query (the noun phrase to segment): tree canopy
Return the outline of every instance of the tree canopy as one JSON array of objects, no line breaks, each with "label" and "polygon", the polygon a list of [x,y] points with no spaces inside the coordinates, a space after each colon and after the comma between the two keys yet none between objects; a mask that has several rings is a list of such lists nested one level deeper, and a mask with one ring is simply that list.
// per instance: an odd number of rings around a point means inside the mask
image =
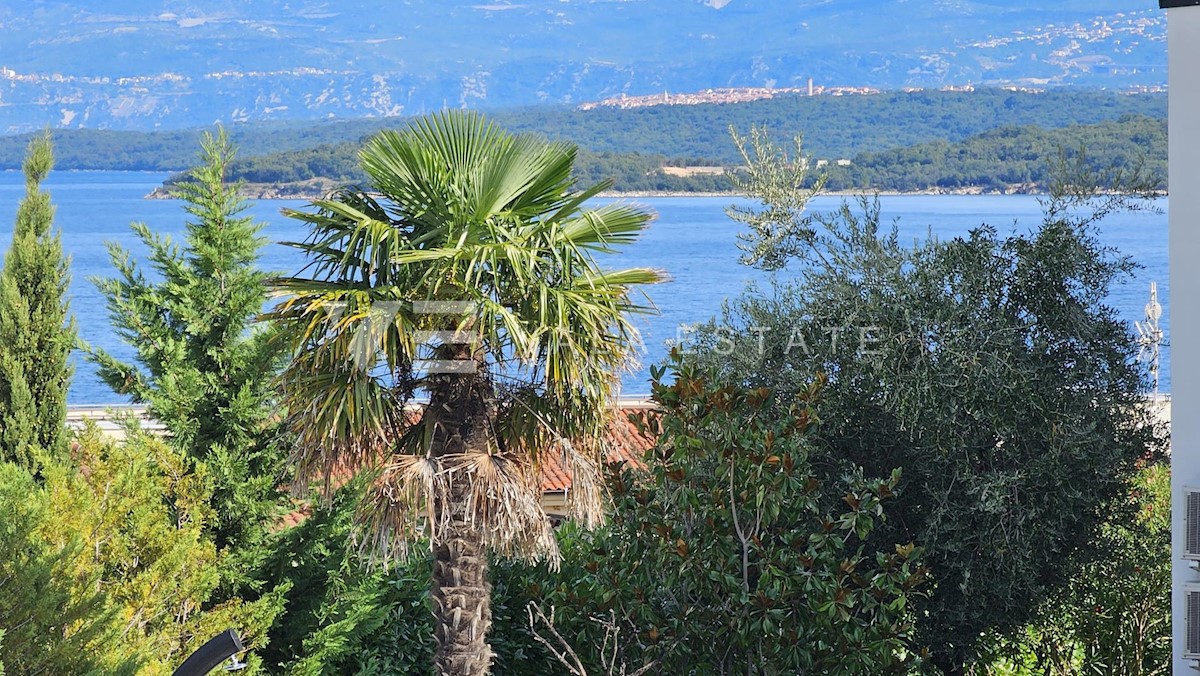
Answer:
[{"label": "tree canopy", "polygon": [[[1030,233],[1001,234],[995,227],[979,226],[965,236],[906,245],[882,222],[878,204],[866,199],[829,214],[806,214],[804,202],[778,198],[796,191],[776,182],[788,172],[760,172],[751,193],[764,199],[761,214],[773,227],[755,227],[745,241],[749,263],[767,267],[792,266],[796,278],[732,300],[723,318],[700,333],[697,358],[752,386],[793,387],[823,374],[829,378],[816,440],[822,451],[814,462],[836,476],[850,467],[863,467],[867,476],[886,476],[897,467],[905,472],[887,524],[877,532],[889,541],[912,541],[925,549],[932,586],[929,597],[916,600],[918,641],[930,648],[933,662],[949,674],[959,674],[976,656],[980,638],[989,632],[1009,633],[1028,623],[1045,600],[1063,591],[1075,573],[1076,556],[1097,546],[1099,529],[1139,466],[1162,451],[1163,433],[1142,400],[1147,386],[1128,327],[1104,301],[1111,286],[1128,276],[1136,264],[1100,243],[1097,232],[1105,216],[1121,209],[1145,207],[1137,198],[1147,183],[1122,170],[1098,177],[1081,162],[1068,162],[1069,171],[1045,201],[1045,220]],[[1095,193],[1089,185],[1118,184],[1133,192]]]},{"label": "tree canopy", "polygon": [[261,538],[280,502],[277,488],[281,459],[271,401],[276,397],[271,381],[280,364],[281,345],[273,343],[269,327],[249,325],[262,310],[267,297],[266,272],[257,267],[259,251],[266,241],[260,234],[262,226],[243,213],[249,205],[240,196],[237,183],[226,180],[235,152],[223,130],[201,142],[201,166],[175,188],[189,218],[183,247],[138,222],[131,229],[148,250],[149,275],[124,246],[113,242],[107,246],[118,277],[93,280],[105,298],[115,329],[137,349],[135,365],[121,362],[102,349],[88,348],[88,358],[96,364],[98,375],[116,392],[148,405],[152,415],[170,430],[174,442],[205,468],[213,486],[215,518],[210,525],[220,547],[252,543]]}]

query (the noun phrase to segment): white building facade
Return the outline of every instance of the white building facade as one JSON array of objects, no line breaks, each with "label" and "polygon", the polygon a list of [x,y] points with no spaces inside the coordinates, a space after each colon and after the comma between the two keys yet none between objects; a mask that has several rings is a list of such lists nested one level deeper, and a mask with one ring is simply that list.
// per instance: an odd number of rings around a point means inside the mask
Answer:
[{"label": "white building facade", "polygon": [[1200,198],[1200,0],[1162,0],[1160,4],[1168,14],[1169,77],[1169,248],[1171,305],[1172,483],[1172,553],[1173,557],[1172,614],[1174,657],[1173,674],[1190,674],[1198,665],[1195,660],[1185,658],[1188,628],[1186,589],[1189,585],[1200,585],[1200,569],[1184,558],[1186,539],[1186,488],[1200,488],[1200,305],[1193,302],[1200,294]]}]

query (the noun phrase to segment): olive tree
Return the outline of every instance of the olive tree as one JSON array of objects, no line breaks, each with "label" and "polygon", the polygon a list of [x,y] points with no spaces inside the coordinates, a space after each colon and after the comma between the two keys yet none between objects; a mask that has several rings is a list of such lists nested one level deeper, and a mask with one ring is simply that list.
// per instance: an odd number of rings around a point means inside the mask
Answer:
[{"label": "olive tree", "polygon": [[1160,449],[1161,431],[1142,402],[1146,383],[1128,327],[1105,301],[1110,287],[1131,275],[1136,263],[1103,245],[1097,233],[1102,219],[1120,210],[1147,208],[1135,173],[1092,171],[1081,158],[1062,163],[1067,169],[1044,202],[1044,220],[1027,232],[1006,233],[985,224],[960,237],[902,245],[895,228],[883,225],[878,200],[862,199],[827,215],[806,213],[806,200],[786,199],[800,189],[785,154],[770,146],[752,153],[742,187],[764,206],[733,214],[752,227],[744,239],[745,263],[794,273],[766,291],[751,290],[728,305],[722,318],[697,333],[694,356],[752,385],[786,389],[824,373],[829,378],[814,462],[832,476],[856,466],[877,477],[902,467],[903,477],[888,522],[873,535],[888,541],[913,541],[925,549],[932,582],[929,596],[915,600],[919,641],[931,650],[931,662],[947,674],[960,674],[974,660],[981,635],[1011,632],[1028,622],[1045,599],[1063,590],[1076,572],[1072,563],[1094,548],[1108,508],[1122,496],[1137,467]]}]

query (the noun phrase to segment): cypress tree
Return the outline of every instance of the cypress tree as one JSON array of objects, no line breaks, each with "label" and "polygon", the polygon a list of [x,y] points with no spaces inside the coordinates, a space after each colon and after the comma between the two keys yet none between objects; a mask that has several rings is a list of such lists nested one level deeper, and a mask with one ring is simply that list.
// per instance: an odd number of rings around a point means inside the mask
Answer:
[{"label": "cypress tree", "polygon": [[274,442],[270,385],[275,367],[275,348],[265,327],[249,328],[266,300],[265,273],[257,268],[258,253],[265,240],[259,235],[262,225],[243,213],[249,206],[239,195],[239,185],[226,183],[226,173],[235,153],[223,130],[203,137],[200,166],[174,188],[189,215],[183,247],[137,222],[131,228],[149,250],[148,261],[158,280],[148,280],[127,250],[110,242],[109,254],[118,272],[117,278],[93,280],[106,298],[113,325],[136,349],[138,365],[123,363],[101,349],[87,347],[88,359],[97,365],[99,375],[113,390],[149,407],[151,415],[167,427],[175,444],[195,461],[204,464],[211,481],[216,519],[212,533],[219,548],[244,546],[259,541],[278,502],[277,448]]},{"label": "cypress tree", "polygon": [[62,451],[65,438],[66,397],[71,375],[69,355],[75,343],[75,326],[65,297],[69,283],[68,262],[63,253],[59,234],[52,231],[54,210],[49,194],[40,188],[54,163],[51,137],[47,133],[30,141],[24,166],[26,193],[19,206],[11,245],[0,273],[0,460],[14,461],[37,474],[41,453],[56,453]]}]

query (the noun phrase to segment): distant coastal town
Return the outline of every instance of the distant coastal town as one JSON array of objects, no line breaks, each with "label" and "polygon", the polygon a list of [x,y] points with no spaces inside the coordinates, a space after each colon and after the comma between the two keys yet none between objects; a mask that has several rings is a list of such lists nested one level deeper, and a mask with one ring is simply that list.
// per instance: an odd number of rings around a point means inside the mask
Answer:
[{"label": "distant coastal town", "polygon": [[[673,106],[711,104],[730,104],[772,99],[785,96],[862,96],[883,94],[887,90],[864,86],[833,86],[817,85],[810,77],[806,87],[765,87],[711,88],[700,91],[683,93],[663,92],[649,95],[631,96],[625,94],[579,105],[577,109],[583,111],[605,108],[629,109],[669,105]],[[927,91],[956,92],[975,92],[974,84],[950,85],[934,89],[918,87],[907,87],[896,91],[915,93]],[[1124,95],[1164,93],[1167,86],[1148,86],[1142,85],[1123,90]],[[1034,87],[1010,85],[995,88],[1007,91],[1038,94],[1046,92],[1046,87]]]}]

